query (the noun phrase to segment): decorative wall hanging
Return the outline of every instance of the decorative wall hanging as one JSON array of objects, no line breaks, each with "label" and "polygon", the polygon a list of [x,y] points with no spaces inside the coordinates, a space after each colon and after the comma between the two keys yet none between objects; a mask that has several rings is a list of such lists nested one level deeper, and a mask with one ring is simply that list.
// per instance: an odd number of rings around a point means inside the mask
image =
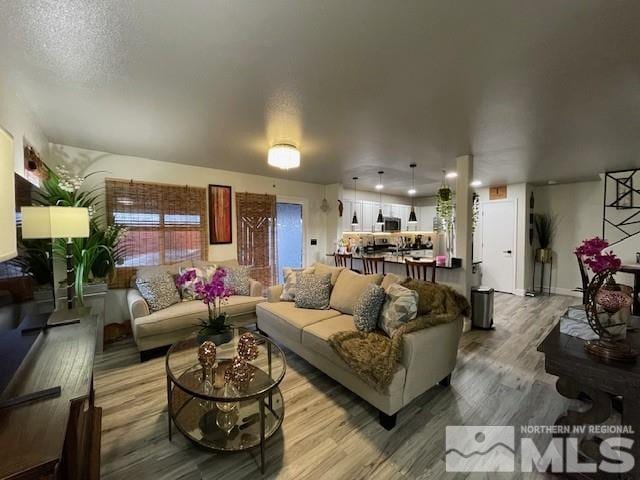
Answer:
[{"label": "decorative wall hanging", "polygon": [[604,199],[602,237],[607,239],[612,246],[633,236],[640,234],[640,191],[637,186],[640,175],[640,169],[606,172],[604,180]]},{"label": "decorative wall hanging", "polygon": [[209,185],[209,243],[213,245],[220,244],[228,244],[232,243],[232,190],[230,186],[213,185]]}]

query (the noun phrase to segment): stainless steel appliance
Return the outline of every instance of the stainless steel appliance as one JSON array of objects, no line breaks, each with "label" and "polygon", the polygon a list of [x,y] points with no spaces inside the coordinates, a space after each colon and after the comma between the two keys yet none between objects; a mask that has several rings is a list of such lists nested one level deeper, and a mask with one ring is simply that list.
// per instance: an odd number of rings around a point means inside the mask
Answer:
[{"label": "stainless steel appliance", "polygon": [[401,230],[401,219],[398,217],[384,217],[383,231],[386,232],[397,232]]}]

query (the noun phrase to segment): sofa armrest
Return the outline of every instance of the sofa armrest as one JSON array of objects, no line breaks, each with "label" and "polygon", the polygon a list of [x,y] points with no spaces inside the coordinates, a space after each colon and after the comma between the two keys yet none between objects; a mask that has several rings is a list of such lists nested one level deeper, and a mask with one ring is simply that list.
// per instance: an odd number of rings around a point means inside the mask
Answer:
[{"label": "sofa armrest", "polygon": [[283,285],[275,285],[270,287],[269,287],[267,291],[267,301],[271,303],[280,302],[280,298],[283,290]]},{"label": "sofa armrest", "polygon": [[407,403],[449,375],[455,369],[459,342],[462,333],[463,317],[460,317],[451,322],[408,333],[403,336],[403,349],[401,362],[406,369],[406,373],[404,397],[404,402]]},{"label": "sofa armrest", "polygon": [[253,279],[250,279],[250,296],[254,297],[258,297],[263,296],[263,286],[260,282]]},{"label": "sofa armrest", "polygon": [[130,320],[132,321],[138,318],[146,316],[150,314],[150,310],[148,305],[146,301],[142,296],[137,289],[127,289],[127,302],[129,310],[130,316]]}]

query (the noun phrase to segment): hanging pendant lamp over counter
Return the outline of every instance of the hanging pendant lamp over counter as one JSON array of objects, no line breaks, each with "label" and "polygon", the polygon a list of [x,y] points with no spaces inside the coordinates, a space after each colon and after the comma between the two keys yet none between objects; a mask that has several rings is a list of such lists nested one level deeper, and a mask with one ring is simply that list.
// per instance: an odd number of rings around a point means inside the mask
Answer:
[{"label": "hanging pendant lamp over counter", "polygon": [[352,226],[357,226],[358,224],[358,220],[356,212],[357,208],[357,183],[358,177],[353,177],[354,185],[354,196],[352,224]]},{"label": "hanging pendant lamp over counter", "polygon": [[[379,226],[380,225],[384,224],[384,220],[382,208],[382,195],[381,191],[383,187],[382,179],[383,171],[378,171],[379,177],[379,183],[376,187],[376,189],[380,192],[379,195],[379,210],[376,222]],[[380,188],[377,187],[379,186]]]},{"label": "hanging pendant lamp over counter", "polygon": [[410,194],[412,199],[411,204],[411,209],[407,224],[417,224],[417,217],[415,212],[414,199],[414,195],[416,194],[415,183],[415,177],[414,175],[416,164],[411,162],[410,166],[412,174],[412,186],[408,193]]}]

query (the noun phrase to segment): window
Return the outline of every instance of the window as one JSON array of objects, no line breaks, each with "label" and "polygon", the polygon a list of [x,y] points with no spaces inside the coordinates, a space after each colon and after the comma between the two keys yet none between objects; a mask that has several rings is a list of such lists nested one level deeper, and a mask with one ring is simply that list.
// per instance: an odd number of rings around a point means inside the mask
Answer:
[{"label": "window", "polygon": [[129,286],[131,278],[138,267],[170,264],[192,259],[207,259],[207,250],[206,189],[187,186],[179,186],[111,179],[106,181],[107,213],[108,223],[126,226],[129,230],[125,243],[125,258],[121,265],[117,266],[115,276],[110,285],[114,288],[124,288]]},{"label": "window", "polygon": [[238,262],[242,265],[252,265],[252,277],[259,281],[265,286],[271,286],[275,281],[276,257],[276,197],[272,195],[248,193],[236,193],[236,204],[238,241],[237,245],[238,255]]}]

